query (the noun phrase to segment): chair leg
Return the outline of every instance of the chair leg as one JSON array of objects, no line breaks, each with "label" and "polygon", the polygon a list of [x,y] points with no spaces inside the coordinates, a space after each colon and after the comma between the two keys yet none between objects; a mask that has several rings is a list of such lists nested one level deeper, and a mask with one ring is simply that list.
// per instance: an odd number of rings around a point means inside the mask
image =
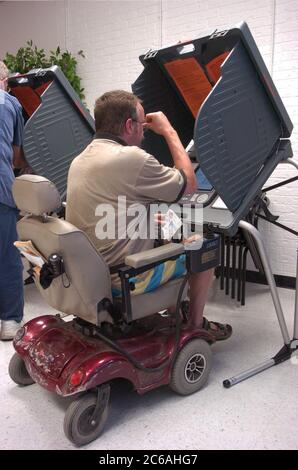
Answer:
[{"label": "chair leg", "polygon": [[232,244],[232,279],[231,294],[231,298],[234,299],[235,299],[235,295],[236,279],[236,258],[237,250],[236,241],[237,240],[233,239]]},{"label": "chair leg", "polygon": [[238,276],[237,295],[237,301],[239,301],[240,303],[241,297],[241,289],[242,271],[242,259],[243,247],[241,241],[240,242],[238,258]]},{"label": "chair leg", "polygon": [[243,258],[242,277],[241,296],[241,305],[244,306],[245,304],[245,297],[246,279],[246,265],[247,261],[248,247],[246,247],[244,251]]},{"label": "chair leg", "polygon": [[222,233],[221,238],[221,262],[220,271],[221,269],[220,276],[220,289],[222,290],[224,289],[224,285],[225,267],[225,237]]},{"label": "chair leg", "polygon": [[226,286],[225,291],[226,295],[229,295],[230,279],[230,248],[231,242],[229,237],[227,237],[226,242],[227,246],[226,253],[226,265],[225,269],[226,273],[225,279],[226,277]]}]

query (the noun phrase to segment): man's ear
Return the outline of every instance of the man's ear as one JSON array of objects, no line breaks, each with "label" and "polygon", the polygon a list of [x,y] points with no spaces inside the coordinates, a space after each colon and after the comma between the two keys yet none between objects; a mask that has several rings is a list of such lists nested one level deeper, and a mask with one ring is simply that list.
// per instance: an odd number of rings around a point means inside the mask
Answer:
[{"label": "man's ear", "polygon": [[133,120],[130,118],[128,118],[125,123],[124,126],[125,132],[130,135],[131,133],[132,135],[133,129]]}]

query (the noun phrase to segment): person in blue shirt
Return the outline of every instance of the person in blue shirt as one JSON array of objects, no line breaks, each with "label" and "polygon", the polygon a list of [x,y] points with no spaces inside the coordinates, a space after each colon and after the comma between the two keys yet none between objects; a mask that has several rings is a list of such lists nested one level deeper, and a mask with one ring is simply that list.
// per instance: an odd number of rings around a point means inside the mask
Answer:
[{"label": "person in blue shirt", "polygon": [[23,129],[24,125],[21,106],[17,99],[10,95],[7,91],[7,86],[8,70],[4,63],[0,61],[0,308],[1,330],[0,336],[1,340],[11,340],[21,325],[23,316],[24,299],[23,294],[23,268],[20,254],[13,244],[17,239],[16,225],[18,213],[12,194],[12,187],[14,180],[14,168],[20,168],[26,165],[22,150]]}]

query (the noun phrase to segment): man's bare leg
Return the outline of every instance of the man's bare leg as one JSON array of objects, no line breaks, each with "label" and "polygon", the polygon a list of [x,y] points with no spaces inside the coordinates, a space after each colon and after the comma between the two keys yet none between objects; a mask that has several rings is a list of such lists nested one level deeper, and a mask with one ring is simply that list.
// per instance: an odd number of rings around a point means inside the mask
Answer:
[{"label": "man's bare leg", "polygon": [[190,316],[187,324],[191,327],[198,328],[202,327],[203,321],[203,313],[204,309],[207,299],[210,286],[214,276],[214,270],[210,268],[210,270],[199,273],[192,274],[189,280],[190,309]]},{"label": "man's bare leg", "polygon": [[[188,322],[187,321],[189,327],[198,328],[202,327],[203,319],[203,313],[205,305],[208,295],[209,288],[213,279],[215,270],[211,269],[200,273],[191,274],[189,281],[190,312]],[[169,313],[175,313],[176,309],[176,305],[168,309]]]},{"label": "man's bare leg", "polygon": [[[213,321],[203,320],[203,315],[204,309],[208,296],[209,288],[214,276],[214,269],[209,270],[201,273],[192,274],[189,280],[189,286],[190,308],[189,317],[187,323],[187,327],[194,329],[200,328],[204,328],[214,335],[215,341],[227,339],[232,335],[232,329],[231,325],[218,323]],[[175,311],[174,307],[169,310],[173,312]]]}]

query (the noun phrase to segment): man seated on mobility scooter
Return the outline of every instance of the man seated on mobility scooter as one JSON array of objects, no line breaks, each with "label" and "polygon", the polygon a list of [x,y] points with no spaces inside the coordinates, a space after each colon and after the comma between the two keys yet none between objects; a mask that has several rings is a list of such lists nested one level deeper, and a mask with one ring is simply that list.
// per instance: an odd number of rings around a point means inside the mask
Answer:
[{"label": "man seated on mobility scooter", "polygon": [[[17,333],[14,339],[15,352],[9,364],[9,375],[14,382],[21,385],[29,385],[35,382],[44,388],[63,397],[74,396],[64,416],[64,431],[69,440],[80,447],[99,437],[107,419],[110,400],[110,388],[119,380],[126,380],[141,395],[163,385],[169,385],[172,390],[181,395],[195,393],[206,384],[212,365],[212,353],[210,345],[231,335],[232,327],[203,319],[203,311],[213,273],[211,269],[219,263],[219,236],[214,234],[188,244],[172,243],[154,248],[154,236],[149,237],[133,226],[137,210],[143,217],[138,218],[138,226],[146,226],[150,204],[158,199],[168,202],[179,200],[184,191],[192,191],[195,185],[191,164],[176,133],[163,113],[154,113],[146,116],[139,100],[133,94],[120,91],[106,94],[97,101],[95,113],[97,132],[94,140],[73,162],[69,171],[66,213],[66,220],[55,216],[62,202],[56,186],[47,179],[37,175],[24,175],[16,179],[13,190],[16,205],[25,215],[18,223],[19,242],[32,245],[43,260],[41,269],[33,268],[36,286],[47,303],[60,312],[72,315],[72,319],[64,320],[61,315],[43,315],[29,321]],[[171,150],[176,168],[165,167],[138,147],[142,141],[144,128],[152,129],[165,137]],[[161,315],[157,312],[174,307],[175,315]],[[185,301],[187,280],[190,288],[190,305]],[[117,238],[112,229],[117,227]],[[143,237],[135,236],[139,231]]]},{"label": "man seated on mobility scooter", "polygon": [[[139,227],[149,225],[149,207],[155,200],[170,203],[178,201],[184,193],[191,193],[195,191],[197,183],[191,162],[175,130],[162,112],[146,114],[140,101],[134,94],[120,90],[104,93],[97,99],[94,112],[96,132],[94,140],[72,163],[68,174],[66,220],[85,232],[110,267],[123,265],[126,256],[154,248],[154,238],[143,231],[139,237],[132,229],[132,220],[137,211],[128,209],[141,204],[144,209],[143,216],[138,221]],[[232,332],[231,326],[209,321],[202,316],[208,294],[208,290],[213,277],[213,268],[206,271],[191,274],[189,281],[189,292],[190,302],[189,307],[188,326],[205,329],[214,336],[215,341],[229,338]],[[161,285],[185,274],[185,254],[176,260],[168,261],[130,279],[131,295],[149,292]],[[152,156],[140,148],[146,128],[165,138],[172,155],[175,167],[171,168],[161,164]],[[103,232],[104,223],[99,221],[98,216],[105,213],[115,219],[112,223],[113,233]],[[121,283],[118,274],[114,273],[112,277],[112,292],[115,297],[121,296]],[[103,219],[106,224],[108,219]]]}]

